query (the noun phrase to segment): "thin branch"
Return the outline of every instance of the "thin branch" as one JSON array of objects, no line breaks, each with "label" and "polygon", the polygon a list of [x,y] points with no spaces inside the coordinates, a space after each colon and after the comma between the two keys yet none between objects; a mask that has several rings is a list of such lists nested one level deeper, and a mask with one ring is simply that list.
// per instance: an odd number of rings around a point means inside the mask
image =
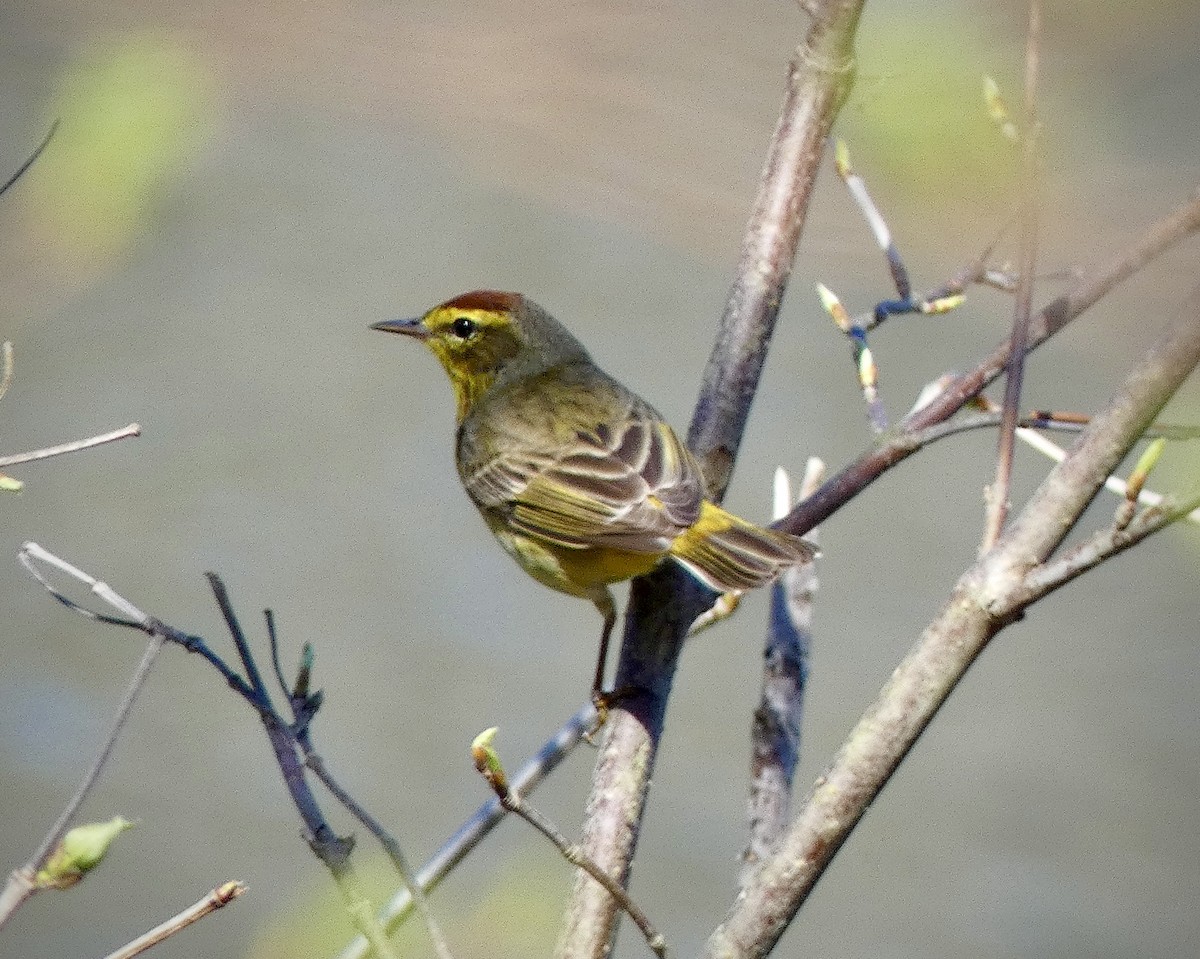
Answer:
[{"label": "thin branch", "polygon": [[[417,884],[427,893],[432,891],[486,836],[508,814],[497,797],[492,797],[479,808],[417,873]],[[511,787],[524,795],[530,795],[572,751],[595,724],[595,709],[590,702],[579,709],[537,753],[523,764],[511,780]],[[401,889],[391,899],[379,919],[389,933],[395,930],[411,912],[414,903],[407,889]],[[345,947],[336,959],[365,959],[369,952],[369,943],[360,935]]]},{"label": "thin branch", "polygon": [[395,954],[375,916],[373,907],[364,892],[350,858],[354,843],[352,837],[341,837],[329,826],[304,774],[304,767],[295,733],[274,708],[222,580],[211,572],[207,577],[224,619],[248,674],[253,695],[246,699],[257,709],[292,802],[304,825],[304,835],[310,847],[328,870],[342,896],[351,920],[382,959],[391,959]]},{"label": "thin branch", "polygon": [[1018,281],[1006,378],[1002,420],[998,441],[996,477],[988,493],[988,506],[981,552],[986,552],[998,539],[1007,519],[1016,431],[1019,414],[1031,315],[1037,247],[1038,217],[1038,191],[1039,135],[1037,115],[1037,91],[1042,25],[1041,0],[1030,0],[1025,62],[1025,116],[1020,194],[1021,226]]},{"label": "thin branch", "polygon": [[[985,402],[982,411],[960,415],[951,420],[936,424],[909,436],[913,443],[922,446],[962,433],[999,426],[1002,416],[1001,408],[982,396],[977,399]],[[1042,411],[1032,411],[1018,420],[1018,438],[1023,434],[1039,435],[1036,430],[1074,434],[1081,433],[1088,425],[1090,418],[1072,419],[1058,419],[1059,414]],[[1174,441],[1188,441],[1200,438],[1200,428],[1173,424],[1152,424],[1143,435],[1147,439],[1162,438]],[[1052,443],[1047,446],[1031,443],[1033,447],[1056,461],[1060,461],[1066,452]],[[1124,485],[1113,490],[1123,496]]]},{"label": "thin branch", "polygon": [[[1048,438],[1042,435],[1038,430],[1052,429],[1069,432],[1081,432],[1091,421],[1091,417],[1058,412],[1034,411],[1016,431],[1017,437],[1034,449],[1056,462],[1061,462],[1066,457],[1066,451]],[[1175,441],[1188,441],[1200,438],[1200,428],[1157,422],[1150,425],[1143,434],[1144,439],[1162,438]],[[1140,505],[1153,507],[1164,504],[1164,496],[1144,487],[1137,490],[1135,500]],[[1105,488],[1123,498],[1129,498],[1129,485],[1118,476],[1110,475],[1104,482]],[[1200,511],[1194,511],[1183,517],[1189,522],[1200,525]],[[982,395],[979,400],[986,410],[995,405]],[[981,416],[998,415],[989,411]],[[950,423],[962,422],[964,418],[958,418]]]},{"label": "thin branch", "polygon": [[141,428],[139,424],[133,423],[123,428],[88,438],[18,454],[0,456],[0,469],[24,463],[46,459],[91,448],[112,442],[141,435]]},{"label": "thin branch", "polygon": [[224,583],[215,573],[210,572],[205,574],[245,670],[249,686],[253,693],[251,704],[265,716],[274,714],[281,723],[283,719],[276,714],[265,683],[262,678],[247,640],[234,611]]},{"label": "thin branch", "polygon": [[245,884],[239,881],[229,881],[213,890],[196,903],[119,949],[107,955],[104,959],[133,959],[154,946],[237,899],[247,890]]},{"label": "thin branch", "polygon": [[42,866],[54,847],[64,835],[71,820],[90,792],[107,762],[127,721],[133,705],[146,682],[164,642],[162,636],[155,636],[149,642],[113,718],[108,734],[95,760],[58,820],[44,838],[33,858],[34,871]]},{"label": "thin branch", "polygon": [[1111,528],[1097,532],[1086,541],[1065,552],[1061,556],[1030,571],[1024,582],[1024,592],[1018,597],[1021,604],[1027,604],[1060,588],[1106,560],[1136,545],[1149,536],[1181,520],[1194,520],[1200,513],[1200,494],[1194,494],[1178,503],[1169,497],[1160,497],[1160,504],[1144,510],[1136,516],[1122,529]]},{"label": "thin branch", "polygon": [[[1067,452],[1039,431],[1054,431],[1077,434],[1085,429],[1091,419],[1085,418],[1076,421],[1052,419],[1044,412],[1034,412],[1020,420],[1015,434],[1018,439],[1055,462],[1062,462]],[[999,407],[994,404],[986,411],[958,416],[951,420],[933,425],[909,436],[919,449],[941,440],[969,431],[996,427],[1000,423],[1002,414]],[[1153,424],[1143,433],[1146,440],[1161,437],[1177,440],[1196,440],[1196,428],[1165,424]],[[1144,488],[1137,492],[1136,502],[1144,506],[1154,507],[1164,504],[1164,495]],[[1115,474],[1105,478],[1104,488],[1123,498],[1127,496],[1128,484]],[[1183,519],[1200,526],[1200,509],[1186,515]]]},{"label": "thin branch", "polygon": [[1012,217],[1002,224],[993,238],[977,256],[956,274],[940,286],[924,294],[923,301],[929,302],[964,293],[969,286],[987,281],[989,271],[987,265],[1000,241],[1012,227]]},{"label": "thin branch", "polygon": [[[729,481],[803,225],[829,130],[852,85],[854,66],[853,41],[863,0],[826,0],[812,4],[813,22],[790,67],[782,110],[768,152],[735,276],[710,357],[688,435],[688,444],[701,464],[711,499],[721,501]],[[686,573],[671,564],[633,582],[615,688],[638,690],[613,711],[605,731],[585,815],[583,851],[623,885],[632,862],[674,672],[687,628],[711,602],[711,594]],[[582,874],[575,884],[556,953],[562,959],[598,959],[609,954],[618,914],[612,897]]]},{"label": "thin branch", "polygon": [[555,825],[537,809],[523,800],[519,793],[511,788],[493,744],[498,729],[493,727],[478,735],[470,748],[475,766],[493,791],[503,807],[529,824],[549,841],[568,863],[583,870],[609,894],[623,911],[630,916],[638,927],[651,950],[662,959],[666,959],[668,950],[664,937],[653,927],[648,918],[617,881],[606,873],[575,844],[570,843]]},{"label": "thin branch", "polygon": [[885,218],[872,198],[865,181],[851,166],[847,146],[840,139],[836,146],[836,169],[867,223],[887,262],[900,301],[911,302],[911,281]]},{"label": "thin branch", "polygon": [[606,873],[584,853],[580,845],[569,843],[558,829],[537,810],[522,800],[518,793],[507,792],[499,797],[502,806],[528,823],[551,842],[568,863],[582,870],[605,890],[617,904],[634,922],[643,936],[649,949],[662,959],[666,959],[668,952],[666,941],[653,925],[645,914],[618,882]]},{"label": "thin branch", "polygon": [[344,789],[330,773],[320,755],[309,750],[305,744],[305,764],[347,810],[367,828],[385,850],[415,905],[429,933],[435,952],[440,959],[453,959],[447,940],[430,907],[421,886],[397,840]]},{"label": "thin branch", "polygon": [[12,343],[5,340],[0,347],[0,363],[2,363],[2,372],[0,372],[0,399],[6,394],[11,384],[14,371],[14,353]]},{"label": "thin branch", "polygon": [[30,155],[7,180],[0,188],[0,196],[17,182],[41,155],[57,131],[60,121],[55,119],[41,142]]},{"label": "thin branch", "polygon": [[[72,611],[87,618],[103,623],[137,630],[151,636],[160,636],[190,652],[199,654],[218,670],[231,688],[249,700],[255,695],[240,676],[233,672],[223,660],[209,649],[200,638],[186,634],[146,614],[114,591],[109,586],[34,543],[26,542],[19,551],[18,558],[28,571],[50,594],[54,599]],[[46,564],[87,586],[92,593],[122,614],[119,618],[97,612],[81,605],[54,588],[35,564],[35,560]]]}]

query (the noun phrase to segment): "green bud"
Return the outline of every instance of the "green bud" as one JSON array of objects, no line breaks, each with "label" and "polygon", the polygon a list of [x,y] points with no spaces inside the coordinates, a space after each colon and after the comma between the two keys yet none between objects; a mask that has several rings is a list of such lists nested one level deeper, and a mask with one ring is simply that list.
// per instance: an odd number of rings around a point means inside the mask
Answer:
[{"label": "green bud", "polygon": [[118,815],[107,822],[87,824],[73,828],[62,839],[47,860],[46,864],[37,874],[36,883],[39,888],[67,889],[80,881],[86,873],[99,864],[117,835],[133,827],[134,823]]},{"label": "green bud", "polygon": [[1130,476],[1127,486],[1127,499],[1136,500],[1150,474],[1157,464],[1166,446],[1166,439],[1159,437],[1151,442],[1139,458]]},{"label": "green bud", "polygon": [[493,726],[478,735],[473,742],[471,747],[472,757],[477,770],[481,773],[496,792],[503,797],[508,791],[507,779],[498,755],[494,750],[493,745],[498,729]]},{"label": "green bud", "polygon": [[849,314],[836,295],[827,287],[823,284],[818,282],[815,286],[822,306],[843,332],[848,332],[852,324]]},{"label": "green bud", "polygon": [[920,303],[920,311],[924,314],[932,315],[945,313],[960,307],[965,301],[966,297],[962,294],[953,294],[944,297]]},{"label": "green bud", "polygon": [[839,139],[836,143],[835,150],[835,166],[839,177],[845,180],[853,174],[848,148],[844,140]]},{"label": "green bud", "polygon": [[1015,123],[1012,119],[1006,103],[995,80],[989,76],[985,76],[983,92],[986,110],[989,116],[998,127],[1003,135],[1012,142],[1017,142],[1020,138],[1020,134]]}]

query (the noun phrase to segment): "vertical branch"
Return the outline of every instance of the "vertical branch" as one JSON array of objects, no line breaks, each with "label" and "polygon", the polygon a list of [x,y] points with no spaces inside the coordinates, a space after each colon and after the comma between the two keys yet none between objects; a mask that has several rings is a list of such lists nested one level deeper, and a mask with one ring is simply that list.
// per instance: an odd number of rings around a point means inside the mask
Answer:
[{"label": "vertical branch", "polygon": [[[853,41],[863,0],[815,0],[804,7],[814,17],[806,39],[790,66],[783,108],[771,142],[734,281],[706,370],[687,442],[702,464],[710,497],[719,501],[728,485],[804,220],[828,131],[850,88],[853,75]],[[673,677],[685,633],[710,594],[687,573],[671,564],[633,583],[615,688],[636,690],[610,717],[589,796],[583,840],[584,854],[624,885],[632,862]],[[598,959],[610,953],[618,913],[614,899],[591,878],[581,874],[574,888],[556,953],[562,959]]]},{"label": "vertical branch", "polygon": [[982,551],[990,549],[998,539],[1007,519],[1016,428],[1019,414],[1025,359],[1028,346],[1037,245],[1038,221],[1038,167],[1039,133],[1037,125],[1036,98],[1042,25],[1041,0],[1030,0],[1025,63],[1024,94],[1025,115],[1020,193],[1020,214],[1021,226],[1018,283],[1007,368],[1003,410],[998,442],[996,478],[990,490]]},{"label": "vertical branch", "polygon": [[863,0],[829,0],[815,6],[814,21],[806,41],[791,63],[785,99],[762,172],[759,189],[746,230],[735,277],[703,377],[702,386],[688,434],[688,445],[702,462],[710,498],[719,502],[727,488],[799,241],[829,130],[852,86],[854,73],[853,40]]}]

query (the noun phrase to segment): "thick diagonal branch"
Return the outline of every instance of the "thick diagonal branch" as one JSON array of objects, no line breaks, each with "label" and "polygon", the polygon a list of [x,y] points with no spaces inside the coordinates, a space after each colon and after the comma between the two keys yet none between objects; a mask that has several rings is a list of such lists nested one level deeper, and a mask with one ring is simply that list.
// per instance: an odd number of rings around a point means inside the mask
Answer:
[{"label": "thick diagonal branch", "polygon": [[960,579],[948,603],[918,641],[848,737],[828,771],[818,781],[777,854],[766,861],[709,940],[703,955],[708,959],[748,959],[768,954],[860,818],[988,641],[1039,597],[1025,589],[1029,573],[1049,558],[1112,471],[1200,359],[1200,303],[1192,303],[1189,317],[1174,327],[1139,362],[1107,409],[1089,425],[1062,463],[1053,470],[1000,541]]}]

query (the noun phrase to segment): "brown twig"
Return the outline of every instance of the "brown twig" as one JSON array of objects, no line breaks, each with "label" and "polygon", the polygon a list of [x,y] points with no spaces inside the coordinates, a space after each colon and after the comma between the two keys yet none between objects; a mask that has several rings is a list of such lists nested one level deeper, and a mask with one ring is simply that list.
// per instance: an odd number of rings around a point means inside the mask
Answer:
[{"label": "brown twig", "polygon": [[[863,0],[826,0],[812,3],[813,23],[789,70],[783,107],[769,148],[731,292],[722,317],[688,435],[688,444],[701,462],[711,498],[719,502],[728,485],[804,220],[829,129],[851,86],[854,71],[853,40]],[[690,576],[672,565],[633,582],[615,687],[639,690],[614,710],[607,725],[586,810],[583,847],[586,854],[623,885],[633,856],[674,672],[685,633],[704,607],[706,592]],[[617,915],[613,898],[583,875],[574,886],[557,952],[560,959],[597,959],[609,953]]]},{"label": "brown twig", "polygon": [[214,889],[196,903],[117,950],[108,954],[104,959],[133,959],[147,950],[237,899],[247,890],[245,884],[239,881],[230,881]]},{"label": "brown twig", "polygon": [[1132,547],[1151,535],[1180,520],[1193,518],[1200,510],[1200,494],[1194,494],[1179,501],[1164,497],[1159,504],[1143,510],[1125,525],[1100,531],[1055,559],[1032,570],[1025,578],[1023,592],[1014,597],[1013,601],[1026,604],[1059,588],[1108,559]]},{"label": "brown twig", "polygon": [[[892,675],[878,697],[847,738],[829,770],[818,781],[779,850],[751,880],[705,947],[704,959],[762,957],[769,952],[857,822],[966,671],[995,634],[1017,618],[1037,597],[1028,588],[1032,572],[1048,561],[1108,476],[1200,359],[1200,321],[1193,314],[1169,330],[1134,367],[1107,409],[1095,418],[1063,462],[1049,474],[996,546],[963,575],[945,607]],[[1200,298],[1188,308],[1200,313]]]},{"label": "brown twig", "polygon": [[134,422],[123,428],[88,438],[28,452],[0,457],[0,468],[46,459],[87,449],[112,442],[141,435],[141,427]]},{"label": "brown twig", "polygon": [[[995,409],[960,415],[951,420],[935,424],[909,436],[911,442],[919,449],[936,442],[962,433],[999,426],[1002,416],[1000,408],[996,405]],[[1078,434],[1086,428],[1089,419],[1075,422],[1059,420],[1035,411],[1018,420],[1017,432],[1018,438],[1035,431],[1046,431]],[[1195,439],[1198,428],[1164,424],[1160,427],[1153,424],[1145,433],[1146,439],[1163,438],[1174,440]],[[1035,448],[1056,460],[1062,460],[1063,450],[1046,441],[1046,444],[1036,444]],[[1113,490],[1121,495],[1125,494],[1123,486]]]},{"label": "brown twig", "polygon": [[998,440],[995,479],[990,489],[981,552],[991,548],[998,539],[1007,519],[1016,430],[1019,414],[1029,331],[1037,253],[1039,134],[1037,116],[1037,91],[1042,25],[1041,0],[1030,0],[1025,61],[1024,105],[1025,109],[1020,195],[1021,225],[1018,280],[1006,377],[1002,420]]},{"label": "brown twig", "polygon": [[493,727],[480,734],[472,745],[472,755],[475,766],[493,791],[503,807],[529,824],[549,841],[568,863],[582,870],[604,889],[624,912],[635,922],[651,950],[662,959],[666,958],[668,951],[665,939],[653,926],[648,918],[617,881],[606,873],[575,844],[570,843],[556,826],[538,810],[524,801],[518,792],[511,788],[498,756],[492,746],[497,730]]}]

